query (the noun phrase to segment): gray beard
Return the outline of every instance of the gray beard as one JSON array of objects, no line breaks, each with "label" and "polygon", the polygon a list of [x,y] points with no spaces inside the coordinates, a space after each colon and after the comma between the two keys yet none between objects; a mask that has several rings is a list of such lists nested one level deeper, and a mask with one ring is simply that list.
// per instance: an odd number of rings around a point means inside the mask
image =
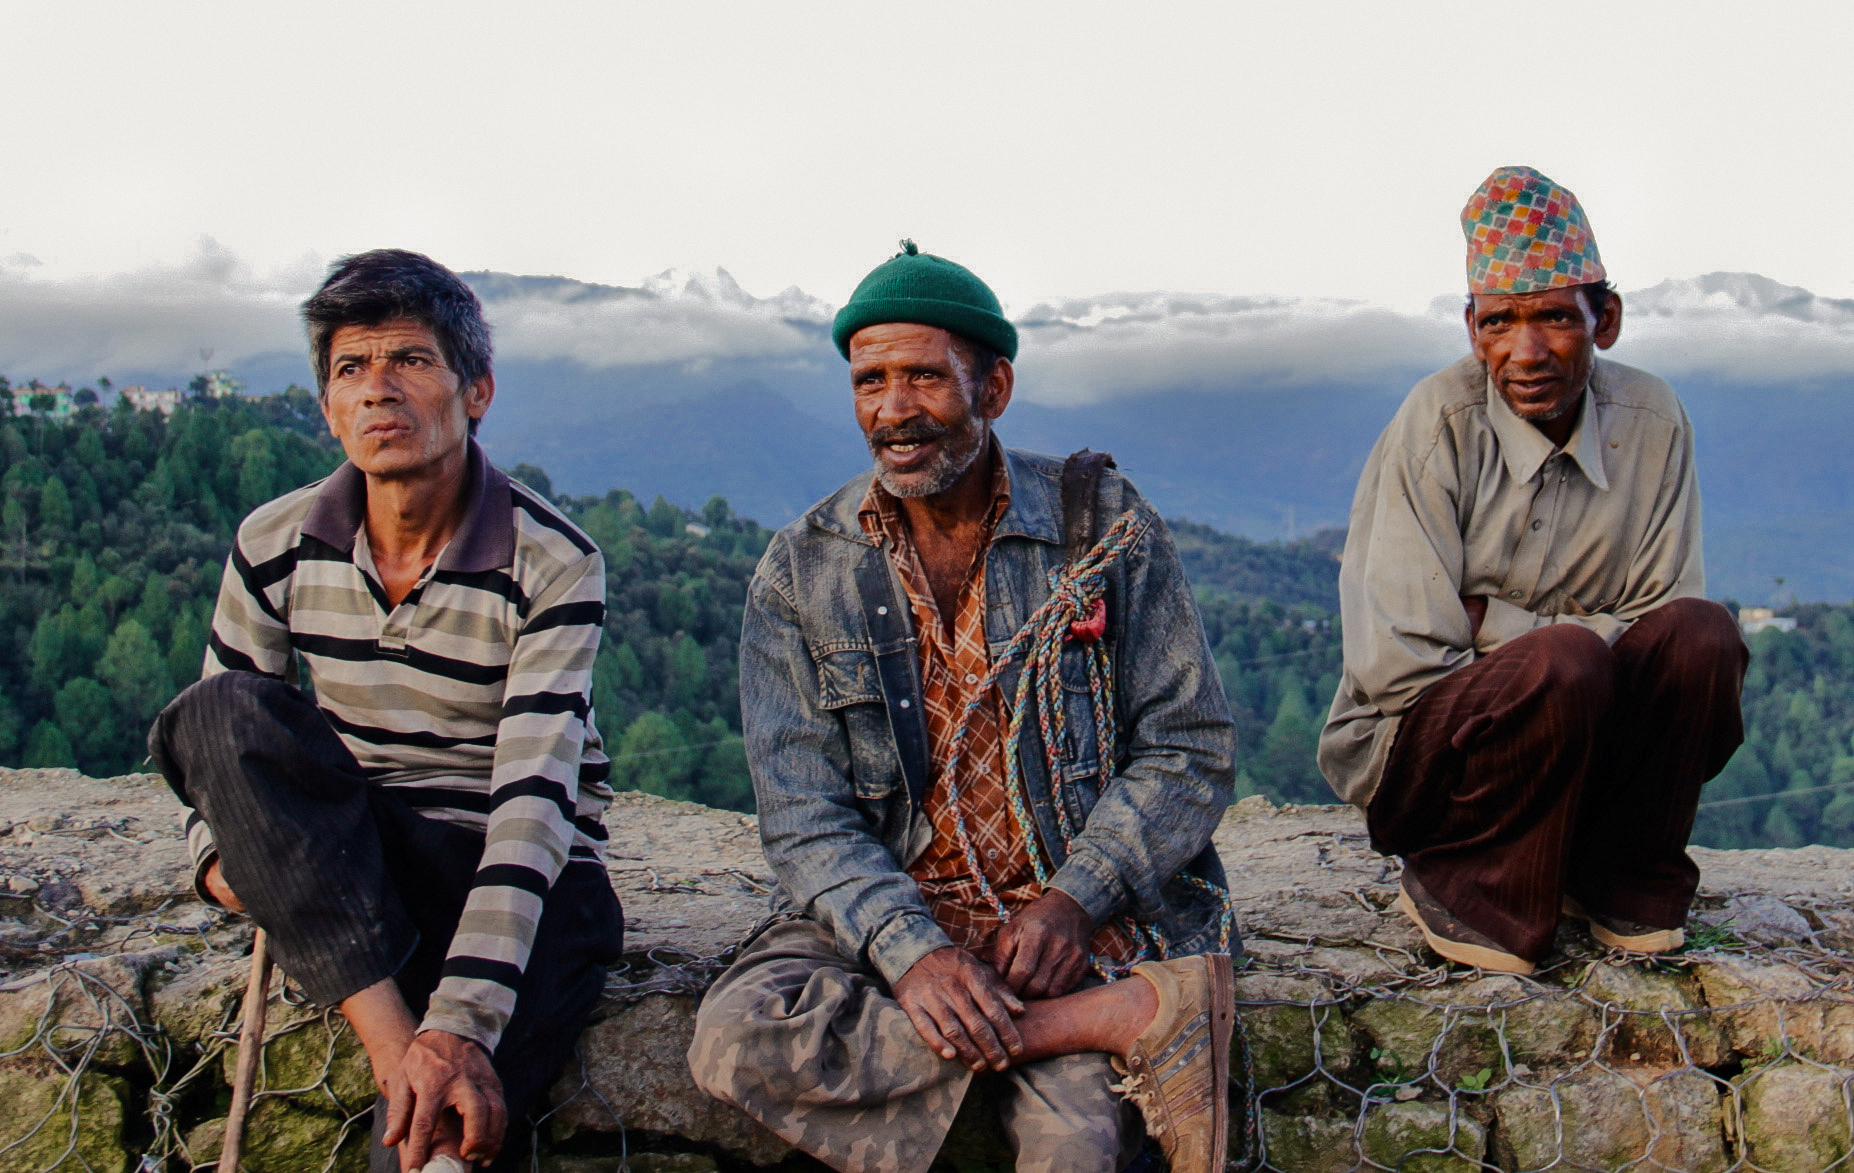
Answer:
[{"label": "gray beard", "polygon": [[943,447],[941,453],[928,467],[917,472],[902,474],[895,472],[877,457],[875,461],[875,474],[882,487],[896,498],[921,498],[934,496],[947,490],[969,470],[983,452],[989,435],[989,421],[974,418],[968,443],[956,432],[947,437],[950,443]]}]

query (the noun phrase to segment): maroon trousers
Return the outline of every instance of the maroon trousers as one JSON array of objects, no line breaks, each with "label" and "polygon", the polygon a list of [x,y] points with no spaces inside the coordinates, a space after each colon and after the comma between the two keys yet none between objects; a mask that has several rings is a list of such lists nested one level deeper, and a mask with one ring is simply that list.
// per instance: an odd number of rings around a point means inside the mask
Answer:
[{"label": "maroon trousers", "polygon": [[1541,960],[1551,947],[1564,893],[1574,896],[1586,909],[1659,928],[1682,927],[1700,875],[1685,851],[1703,783],[1721,771],[1744,737],[1739,694],[1750,654],[1729,611],[1714,602],[1687,597],[1667,604],[1638,619],[1613,647],[1585,628],[1567,623],[1537,629],[1433,684],[1402,718],[1380,787],[1366,809],[1375,849],[1402,857],[1423,887],[1460,920],[1527,960]]}]

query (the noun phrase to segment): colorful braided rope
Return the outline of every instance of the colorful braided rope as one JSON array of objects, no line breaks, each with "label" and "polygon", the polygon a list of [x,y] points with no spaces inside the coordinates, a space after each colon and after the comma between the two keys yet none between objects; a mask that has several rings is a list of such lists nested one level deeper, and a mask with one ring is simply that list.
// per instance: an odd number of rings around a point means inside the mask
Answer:
[{"label": "colorful braided rope", "polygon": [[[1061,751],[1069,735],[1060,659],[1072,625],[1087,618],[1104,594],[1108,570],[1142,539],[1149,524],[1130,510],[1119,516],[1094,548],[1066,568],[1049,572],[1050,597],[1034,612],[999,656],[963,711],[943,773],[961,851],[984,896],[1002,923],[1011,915],[986,876],[966,825],[963,798],[957,786],[957,769],[972,718],[1011,662],[1021,656],[1024,662],[1009,709],[1004,748],[1006,792],[1011,816],[1024,840],[1038,883],[1047,886],[1054,872],[1028,806],[1021,759],[1025,720],[1034,711],[1051,789],[1050,799],[1066,856],[1077,833],[1058,786],[1062,773]],[[1107,769],[1117,742],[1117,722],[1112,670],[1104,640],[1086,644],[1083,658],[1093,707],[1097,753]],[[1117,918],[1139,948],[1133,959],[1118,965],[1098,955],[1091,960],[1095,970],[1109,980],[1122,976],[1141,960],[1170,956],[1170,946],[1157,925],[1124,915]],[[1234,928],[1234,905],[1226,889],[1195,876],[1180,874],[1186,882],[1213,895],[1220,905],[1219,950],[1227,953]]]}]

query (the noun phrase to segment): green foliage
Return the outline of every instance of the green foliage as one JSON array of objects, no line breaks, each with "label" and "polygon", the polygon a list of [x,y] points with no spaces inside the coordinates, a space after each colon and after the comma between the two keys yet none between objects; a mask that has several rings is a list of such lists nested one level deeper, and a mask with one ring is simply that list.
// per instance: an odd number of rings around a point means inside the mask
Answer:
[{"label": "green foliage", "polygon": [[1745,742],[1720,775],[1703,791],[1702,804],[1692,841],[1714,847],[1785,847],[1816,843],[1854,847],[1854,607],[1815,604],[1792,609],[1799,626],[1792,632],[1765,630],[1748,639],[1753,653],[1744,688]]},{"label": "green foliage", "polygon": [[145,757],[144,737],[151,718],[180,685],[197,679],[211,609],[234,526],[250,508],[328,473],[340,460],[309,392],[256,399],[230,398],[189,403],[169,417],[153,412],[85,406],[64,421],[23,416],[0,420],[0,763],[73,767],[104,776],[129,771]]},{"label": "green foliage", "polygon": [[[141,762],[147,722],[172,693],[198,677],[226,550],[237,522],[253,507],[326,474],[340,461],[310,392],[295,389],[277,396],[190,401],[172,415],[85,406],[66,421],[0,414],[0,764],[76,766],[98,776],[124,772]],[[544,470],[518,465],[513,474],[552,499],[603,548],[606,560],[608,620],[594,675],[594,712],[614,762],[614,784],[739,810],[752,810],[751,782],[740,739],[737,642],[748,582],[771,534],[715,497],[694,513],[658,497],[646,510],[624,489],[582,498],[554,497]],[[1290,543],[1256,543],[1177,520],[1171,524],[1235,718],[1239,797],[1260,792],[1279,802],[1333,802],[1315,764],[1315,744],[1342,662],[1336,607],[1336,534]],[[1746,744],[1705,792],[1705,800],[1755,799],[1701,810],[1694,841],[1724,848],[1819,842],[1854,847],[1854,606],[1795,608],[1798,630],[1755,635],[1745,692]]]}]

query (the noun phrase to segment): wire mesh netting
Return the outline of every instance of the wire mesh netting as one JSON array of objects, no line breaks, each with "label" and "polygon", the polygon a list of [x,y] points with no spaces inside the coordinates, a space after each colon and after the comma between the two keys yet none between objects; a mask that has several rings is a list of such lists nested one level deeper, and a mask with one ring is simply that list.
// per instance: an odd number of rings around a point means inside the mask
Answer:
[{"label": "wire mesh netting", "polygon": [[[1653,1170],[1798,1172],[1854,1169],[1854,962],[1820,939],[1782,947],[1743,942],[1727,926],[1699,928],[1688,951],[1651,959],[1606,952],[1567,929],[1554,962],[1527,979],[1443,965],[1385,915],[1378,939],[1340,945],[1258,934],[1238,976],[1240,1016],[1232,1168],[1300,1173],[1348,1170]],[[245,965],[223,939],[205,964],[194,963],[187,931],[154,913],[124,920],[126,952],[66,961],[0,989],[0,1170],[133,1170],[148,1173],[214,1168],[236,1040]],[[344,1173],[363,1168],[373,1087],[365,1059],[340,1015],[304,1004],[281,979],[270,990],[270,1017],[253,1116],[250,1168]],[[686,1006],[724,969],[731,957],[658,948],[631,958],[610,977],[607,1013],[656,1003]],[[620,1107],[585,1066],[562,1084],[555,1110],[591,1111],[620,1146],[625,1142]],[[1801,904],[1812,924],[1843,923],[1854,905]],[[527,1167],[543,1168],[540,1148],[529,1145]]]},{"label": "wire mesh netting", "polygon": [[1798,1173],[1848,1168],[1854,1140],[1854,964],[1820,946],[1767,948],[1703,929],[1696,949],[1654,959],[1578,949],[1527,979],[1443,966],[1431,955],[1393,947],[1303,950],[1250,961],[1239,976],[1241,1107],[1231,1148],[1235,1168],[1300,1173],[1334,1170],[1660,1170]]}]

